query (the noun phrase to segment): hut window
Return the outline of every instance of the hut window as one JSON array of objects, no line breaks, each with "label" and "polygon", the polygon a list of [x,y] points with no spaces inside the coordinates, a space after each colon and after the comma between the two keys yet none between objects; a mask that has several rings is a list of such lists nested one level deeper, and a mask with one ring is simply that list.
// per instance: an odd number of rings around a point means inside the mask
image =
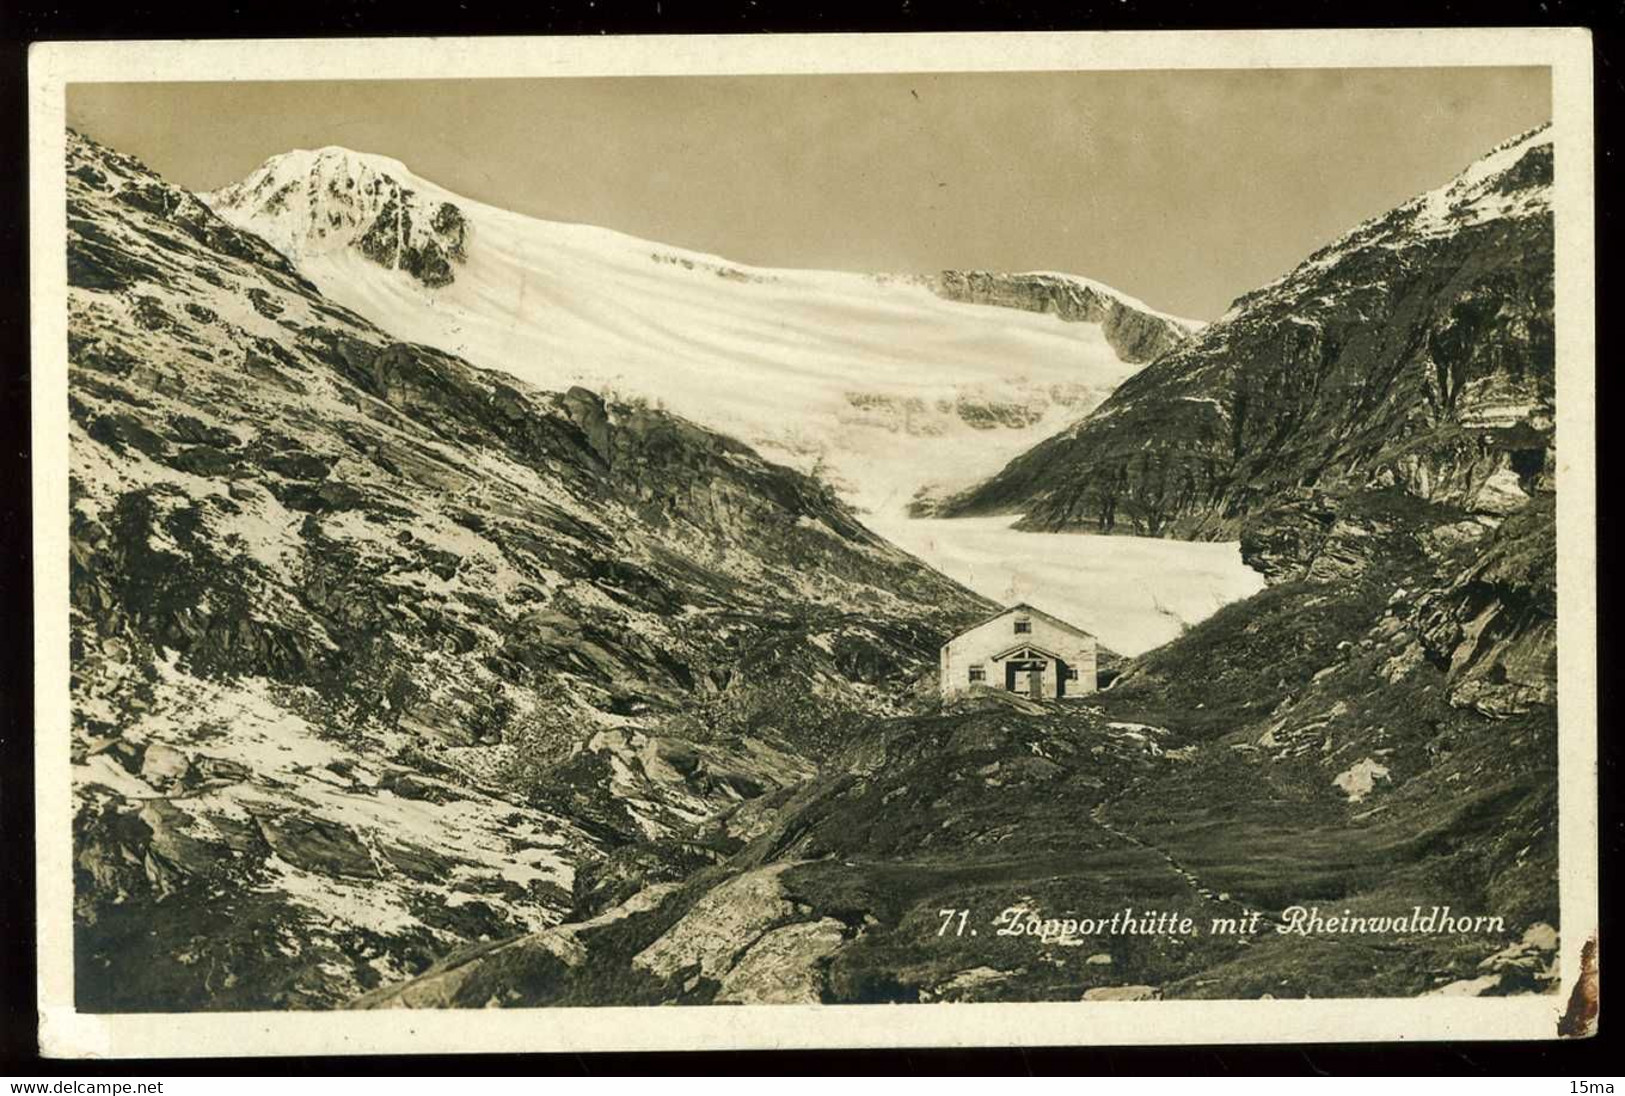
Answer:
[{"label": "hut window", "polygon": [[1014,630],[1016,634],[1026,634],[1031,632],[1031,621],[1027,619],[1017,619],[1014,624]]},{"label": "hut window", "polygon": [[1079,672],[1077,668],[1069,667],[1066,670],[1066,680],[1078,680]]},{"label": "hut window", "polygon": [[972,683],[983,682],[986,680],[986,673],[985,668],[978,666],[969,667],[969,679]]}]

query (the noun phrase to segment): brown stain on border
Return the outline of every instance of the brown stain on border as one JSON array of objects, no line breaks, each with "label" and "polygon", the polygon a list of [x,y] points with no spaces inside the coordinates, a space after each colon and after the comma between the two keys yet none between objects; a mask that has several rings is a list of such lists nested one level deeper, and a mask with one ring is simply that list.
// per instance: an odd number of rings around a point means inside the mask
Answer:
[{"label": "brown stain on border", "polygon": [[1598,944],[1594,935],[1582,947],[1580,975],[1571,993],[1568,1006],[1558,1023],[1557,1034],[1560,1038],[1584,1038],[1595,1034],[1599,1008],[1599,993],[1597,956]]}]

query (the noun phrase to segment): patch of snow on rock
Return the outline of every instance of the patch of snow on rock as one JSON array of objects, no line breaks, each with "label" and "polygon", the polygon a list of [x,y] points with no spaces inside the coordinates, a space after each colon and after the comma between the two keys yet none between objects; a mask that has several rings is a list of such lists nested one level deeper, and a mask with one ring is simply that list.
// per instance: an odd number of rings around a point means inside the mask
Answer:
[{"label": "patch of snow on rock", "polygon": [[1389,769],[1372,758],[1366,757],[1335,777],[1331,782],[1343,792],[1351,803],[1361,802],[1373,791],[1378,781],[1389,782]]}]

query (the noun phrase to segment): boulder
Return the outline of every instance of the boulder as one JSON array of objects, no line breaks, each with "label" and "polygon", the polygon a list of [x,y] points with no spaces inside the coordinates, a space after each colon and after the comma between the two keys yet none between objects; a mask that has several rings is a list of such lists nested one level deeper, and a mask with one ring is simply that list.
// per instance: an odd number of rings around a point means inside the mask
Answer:
[{"label": "boulder", "polygon": [[340,823],[295,813],[277,815],[259,814],[257,820],[262,834],[274,852],[284,860],[296,867],[329,875],[362,878],[378,878],[380,873],[369,852],[352,830]]},{"label": "boulder", "polygon": [[1123,985],[1117,986],[1096,987],[1086,991],[1081,999],[1085,1001],[1140,1001],[1155,1000],[1161,997],[1160,989],[1147,985]]},{"label": "boulder", "polygon": [[140,774],[144,780],[160,791],[175,787],[185,782],[192,772],[192,763],[184,752],[162,743],[151,743],[146,748],[141,763]]},{"label": "boulder", "polygon": [[743,954],[723,979],[714,1000],[718,1003],[760,1004],[818,1004],[821,1000],[823,985],[822,964],[841,947],[845,939],[844,924],[833,919],[824,918],[817,921],[792,924],[766,932]]},{"label": "boulder", "polygon": [[770,929],[794,916],[797,910],[784,896],[780,877],[797,862],[786,862],[747,872],[707,892],[681,919],[631,961],[635,966],[666,979],[694,966],[705,976],[719,980],[735,963],[739,956]]},{"label": "boulder", "polygon": [[1359,803],[1372,793],[1378,782],[1386,783],[1391,780],[1388,767],[1367,756],[1333,778],[1332,782],[1347,798],[1350,803]]}]

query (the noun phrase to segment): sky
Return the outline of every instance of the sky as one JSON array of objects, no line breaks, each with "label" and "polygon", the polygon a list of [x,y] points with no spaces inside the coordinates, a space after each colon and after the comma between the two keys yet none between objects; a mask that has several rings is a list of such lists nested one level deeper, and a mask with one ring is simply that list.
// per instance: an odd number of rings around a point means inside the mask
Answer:
[{"label": "sky", "polygon": [[1550,72],[1542,67],[595,78],[78,84],[68,90],[68,123],[98,141],[135,155],[173,182],[200,192],[234,182],[280,151],[336,145],[395,157],[421,176],[469,198],[543,218],[587,223],[760,266],[924,273],[945,269],[1058,270],[1095,278],[1175,315],[1216,319],[1236,296],[1272,280],[1354,225],[1448,179],[1490,148],[1550,117]]}]

